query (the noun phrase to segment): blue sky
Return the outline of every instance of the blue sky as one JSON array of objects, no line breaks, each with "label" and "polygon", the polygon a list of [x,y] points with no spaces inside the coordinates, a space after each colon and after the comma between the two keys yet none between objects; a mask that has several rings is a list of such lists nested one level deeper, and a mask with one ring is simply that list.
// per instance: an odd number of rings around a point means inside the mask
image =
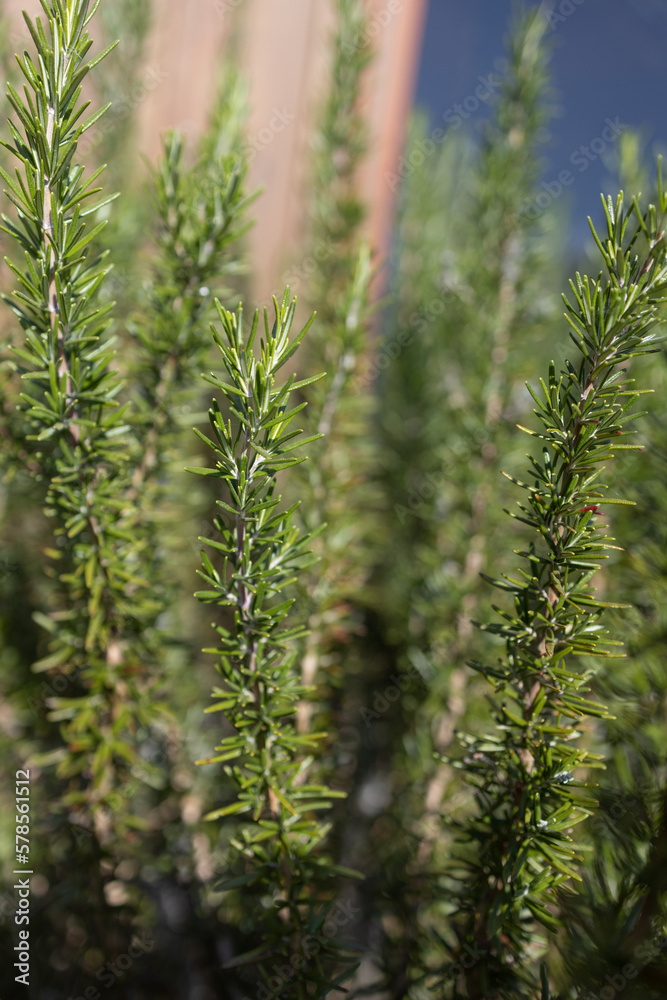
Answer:
[{"label": "blue sky", "polygon": [[[551,122],[552,141],[545,151],[544,181],[551,182],[565,169],[575,175],[567,197],[558,199],[557,210],[570,217],[570,241],[577,247],[588,237],[587,214],[600,215],[599,193],[610,181],[602,156],[595,156],[607,120],[640,128],[646,140],[647,156],[653,159],[657,151],[667,151],[667,0],[554,0],[553,9],[558,18],[549,32],[555,44],[551,68],[560,116]],[[427,109],[434,124],[445,111],[475,92],[479,76],[495,69],[504,52],[504,42],[513,7],[512,0],[430,0],[415,102]],[[588,149],[586,169],[582,167],[581,145]],[[482,110],[470,119],[480,121]]]}]

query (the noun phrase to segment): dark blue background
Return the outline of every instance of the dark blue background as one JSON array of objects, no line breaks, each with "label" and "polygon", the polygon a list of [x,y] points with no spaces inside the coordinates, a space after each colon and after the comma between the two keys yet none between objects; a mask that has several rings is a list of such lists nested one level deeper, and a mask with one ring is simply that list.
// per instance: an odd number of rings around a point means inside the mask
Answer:
[{"label": "dark blue background", "polygon": [[[560,115],[550,123],[552,139],[545,151],[544,180],[556,178],[561,170],[568,169],[576,176],[567,196],[558,199],[556,210],[569,220],[570,245],[578,248],[588,237],[587,214],[600,218],[599,192],[612,193],[610,173],[601,158],[595,159],[584,173],[570,163],[571,153],[600,135],[607,117],[641,129],[646,142],[646,155],[652,163],[657,152],[667,150],[667,0],[585,0],[565,19],[547,31],[555,46],[550,66]],[[496,68],[504,53],[504,42],[514,6],[511,0],[430,0],[415,103],[427,109],[433,124],[440,124],[443,111],[474,93],[478,77]],[[575,6],[567,0],[554,0],[553,12]],[[470,121],[477,125],[487,110],[483,107]]]}]

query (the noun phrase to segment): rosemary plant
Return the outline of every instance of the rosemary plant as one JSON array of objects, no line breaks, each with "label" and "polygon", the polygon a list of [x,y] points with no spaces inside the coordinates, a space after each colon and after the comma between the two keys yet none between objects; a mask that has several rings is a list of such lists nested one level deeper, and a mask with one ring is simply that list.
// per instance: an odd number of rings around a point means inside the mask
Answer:
[{"label": "rosemary plant", "polygon": [[[323,303],[322,320],[325,324],[336,323],[339,318],[340,303],[348,289],[358,254],[359,230],[365,216],[365,206],[358,189],[359,179],[358,174],[367,150],[367,125],[359,107],[364,74],[373,58],[366,30],[367,14],[363,3],[358,0],[336,0],[336,28],[333,36],[329,91],[314,142],[315,168],[313,183],[315,199],[311,240],[315,245],[320,244],[326,252],[311,278],[310,294],[313,299]],[[315,334],[316,341],[326,339],[324,333]]]},{"label": "rosemary plant", "polygon": [[[294,477],[304,508],[299,512],[309,532],[327,524],[326,537],[319,535],[313,543],[318,557],[317,569],[304,578],[300,606],[306,610],[310,630],[302,662],[303,682],[308,687],[318,676],[321,665],[337,660],[330,650],[333,635],[341,636],[353,629],[349,601],[357,597],[364,577],[362,536],[367,533],[368,483],[359,474],[359,468],[369,468],[368,455],[361,455],[360,442],[368,439],[369,394],[355,392],[355,381],[367,344],[370,286],[372,275],[369,247],[360,242],[360,229],[366,210],[358,192],[358,172],[366,150],[366,125],[358,107],[363,77],[372,55],[367,44],[355,45],[355,39],[365,38],[366,13],[360,0],[336,0],[337,26],[333,37],[330,88],[315,143],[314,205],[311,238],[318,264],[309,282],[309,298],[318,311],[318,323],[308,343],[308,369],[328,372],[310,391],[306,419],[310,430],[327,436],[328,447],[316,465],[302,466],[302,475]],[[300,708],[301,727],[308,730],[311,705],[305,701]]]},{"label": "rosemary plant", "polygon": [[[186,166],[184,140],[176,131],[165,135],[163,153],[152,175],[156,250],[145,286],[143,308],[128,326],[134,341],[129,370],[133,392],[133,421],[137,433],[129,498],[141,497],[142,527],[151,556],[148,572],[151,588],[169,615],[169,628],[164,621],[159,633],[166,643],[176,638],[179,581],[185,587],[185,572],[190,571],[187,521],[201,512],[182,468],[191,451],[186,426],[202,408],[199,373],[207,364],[212,345],[208,327],[215,313],[214,296],[225,298],[230,292],[222,285],[225,277],[238,271],[243,218],[249,200],[244,197],[245,162],[242,152],[242,124],[246,108],[239,80],[228,77],[220,93],[209,130],[203,136],[193,165]],[[187,569],[165,576],[163,566],[183,566]],[[188,683],[182,674],[178,683]]]},{"label": "rosemary plant", "polygon": [[165,137],[163,154],[154,173],[158,227],[158,251],[148,289],[148,300],[144,315],[131,327],[141,347],[133,381],[142,389],[136,405],[141,415],[141,458],[132,477],[135,488],[152,473],[158,462],[165,463],[170,451],[169,441],[183,422],[183,393],[189,391],[204,363],[211,344],[207,328],[212,318],[215,292],[222,297],[227,292],[220,284],[223,275],[238,270],[237,243],[245,228],[241,223],[249,200],[244,197],[245,162],[239,150],[243,109],[239,81],[230,81],[230,95],[217,105],[217,118],[206,135],[193,168],[185,167],[183,138],[173,131]]},{"label": "rosemary plant", "polygon": [[197,763],[226,762],[226,772],[238,789],[237,799],[208,813],[208,819],[242,814],[248,821],[232,844],[245,860],[246,873],[221,883],[223,890],[243,886],[245,898],[254,899],[263,934],[261,946],[226,963],[228,968],[254,963],[264,983],[270,980],[272,963],[288,969],[283,996],[322,996],[351,973],[348,950],[327,932],[326,918],[332,906],[331,879],[344,872],[318,853],[328,828],[315,815],[343,793],[307,782],[312,750],[326,734],[316,732],[298,733],[295,726],[296,705],[305,693],[295,661],[295,643],[305,630],[285,622],[293,601],[282,593],[311,559],[306,548],[310,539],[292,524],[297,504],[283,510],[275,493],[277,474],[305,460],[294,455],[294,450],[319,438],[319,434],[304,438],[288,427],[306,403],[290,408],[290,396],[319,376],[296,382],[294,374],[279,385],[278,374],[297,349],[312,323],[291,338],[295,307],[287,289],[280,305],[274,300],[276,319],[271,328],[265,311],[264,336],[257,344],[258,312],[247,336],[244,332],[241,307],[235,315],[218,306],[222,332],[213,331],[226,376],[204,376],[224,396],[229,416],[215,400],[209,414],[213,438],[197,433],[215,452],[216,467],[189,470],[216,479],[227,489],[215,522],[216,537],[200,539],[212,550],[212,559],[203,549],[200,574],[208,588],[196,594],[201,601],[231,610],[234,620],[216,627],[219,645],[207,651],[217,656],[225,687],[213,689],[214,704],[206,711],[223,711],[235,731],[221,740],[216,754]]},{"label": "rosemary plant", "polygon": [[[155,245],[149,278],[144,284],[143,307],[128,325],[132,341],[128,367],[132,396],[135,437],[128,500],[141,502],[134,530],[145,546],[145,576],[161,613],[145,625],[151,628],[170,704],[189,705],[188,713],[171,713],[159,743],[172,768],[190,776],[177,790],[169,780],[169,769],[161,775],[162,808],[177,808],[186,794],[205,795],[198,787],[192,758],[205,750],[206,743],[188,747],[189,719],[198,714],[208,698],[209,683],[193,660],[206,620],[194,619],[188,595],[194,560],[198,555],[193,541],[212,502],[209,490],[194,491],[184,468],[195,452],[189,426],[205,419],[200,371],[209,367],[213,345],[208,328],[215,312],[215,295],[226,301],[225,279],[239,271],[244,216],[249,199],[244,196],[245,162],[242,152],[242,124],[246,108],[240,82],[227,74],[209,128],[200,141],[193,163],[188,165],[183,137],[173,131],[165,136],[163,153],[152,175]],[[158,845],[144,845],[148,852],[158,850],[165,862],[180,864],[178,879],[183,880],[183,865],[167,838]]]},{"label": "rosemary plant", "polygon": [[[466,843],[446,894],[456,902],[451,921],[450,959],[442,971],[449,995],[482,998],[534,997],[541,984],[543,998],[550,996],[546,965],[538,976],[533,966],[545,946],[538,935],[539,924],[552,931],[560,927],[557,904],[582,859],[571,833],[597,804],[585,781],[588,770],[602,766],[600,756],[587,748],[582,725],[587,719],[607,717],[606,707],[589,696],[593,670],[577,662],[578,657],[610,657],[618,641],[607,639],[599,621],[605,609],[620,606],[603,600],[591,581],[614,542],[601,518],[604,504],[625,504],[601,478],[604,465],[618,450],[637,447],[626,442],[628,411],[640,396],[622,369],[632,357],[654,351],[652,330],[658,322],[667,287],[667,249],[662,228],[667,202],[659,175],[658,204],[642,214],[636,199],[626,209],[622,194],[604,203],[607,232],[601,239],[590,223],[605,271],[596,278],[578,275],[571,283],[573,302],[565,298],[570,334],[580,358],[558,374],[553,362],[538,391],[531,389],[542,429],[526,432],[543,442],[540,458],[531,456],[530,482],[512,479],[527,495],[516,516],[533,534],[518,578],[506,576],[491,583],[514,597],[514,612],[498,610],[501,619],[481,627],[505,640],[506,654],[496,665],[470,664],[494,686],[496,732],[483,737],[464,736],[465,756],[455,762],[475,790],[477,813],[461,825]],[[473,948],[478,960],[452,968]]]},{"label": "rosemary plant", "polygon": [[31,432],[28,439],[33,470],[44,488],[43,501],[46,515],[54,519],[54,543],[47,553],[58,581],[60,607],[36,617],[51,636],[50,651],[34,668],[54,671],[69,678],[71,696],[50,699],[53,721],[61,721],[63,746],[52,755],[61,777],[73,780],[60,806],[81,812],[84,824],[94,818],[98,834],[106,839],[133,823],[125,810],[113,808],[130,766],[141,764],[136,745],[137,730],[148,725],[160,706],[148,695],[151,652],[141,626],[157,611],[141,577],[142,545],[131,533],[135,514],[125,499],[131,443],[125,407],[116,403],[123,386],[112,365],[113,347],[105,336],[111,305],[96,306],[95,297],[108,272],[101,257],[88,251],[106,223],[88,224],[111,199],[95,200],[98,170],[90,178],[76,161],[78,141],[100,118],[105,109],[84,118],[88,104],[81,101],[82,81],[113,47],[86,61],[92,43],[87,28],[100,3],[89,0],[42,0],[44,20],[25,18],[38,56],[17,59],[25,81],[23,98],[10,84],[7,89],[16,120],[9,123],[13,142],[6,145],[19,163],[13,176],[2,170],[7,195],[17,210],[16,222],[4,217],[4,229],[23,250],[23,266],[8,262],[21,288],[7,300],[25,332],[24,345],[15,349],[15,368],[27,386],[21,397]]},{"label": "rosemary plant", "polygon": [[[495,81],[497,95],[489,95],[492,113],[478,150],[461,131],[446,136],[441,150],[405,180],[395,283],[397,302],[381,364],[368,374],[379,382],[384,474],[396,541],[387,557],[400,558],[404,568],[393,581],[382,565],[383,587],[378,598],[388,607],[387,638],[414,667],[428,674],[432,650],[447,645],[452,664],[464,665],[460,647],[470,640],[462,620],[478,601],[478,570],[484,564],[491,533],[482,529],[485,514],[492,514],[497,465],[508,444],[504,430],[508,415],[517,416],[517,390],[530,348],[539,349],[547,318],[534,304],[549,302],[549,279],[542,248],[549,238],[539,227],[526,226],[520,215],[521,203],[535,195],[548,115],[548,51],[542,17],[535,10],[514,20],[508,40],[507,69]],[[417,151],[425,137],[417,124],[412,139]]]},{"label": "rosemary plant", "polygon": [[[567,936],[562,944],[564,971],[555,981],[586,998],[612,986],[630,1000],[657,1000],[667,988],[666,924],[664,865],[665,790],[667,786],[667,673],[665,656],[667,559],[667,436],[665,432],[667,366],[664,345],[661,351],[633,364],[636,376],[653,391],[651,412],[642,423],[637,439],[646,446],[640,451],[629,452],[619,464],[615,487],[636,505],[613,507],[613,530],[624,540],[616,573],[634,607],[630,612],[611,612],[614,629],[627,646],[627,657],[622,661],[612,660],[595,678],[596,695],[608,702],[613,717],[599,724],[590,748],[604,755],[607,765],[596,791],[599,802],[593,817],[580,829],[591,845],[591,857],[581,874],[583,881],[565,900],[564,922]],[[617,168],[624,190],[650,191],[640,135],[629,130],[619,139]]]},{"label": "rosemary plant", "polygon": [[[447,133],[440,147],[404,180],[393,285],[396,300],[376,365],[368,374],[379,382],[382,480],[390,520],[385,530],[391,541],[376,574],[375,599],[383,623],[387,661],[402,672],[407,693],[389,710],[380,712],[372,690],[362,710],[370,746],[392,741],[390,767],[384,749],[375,750],[395,795],[391,812],[398,832],[376,844],[377,864],[386,886],[381,903],[383,986],[398,998],[408,986],[415,989],[439,954],[444,917],[431,875],[451,854],[451,838],[439,819],[444,804],[461,801],[461,779],[435,757],[448,749],[456,726],[473,724],[486,711],[479,680],[465,666],[471,655],[483,656],[492,641],[474,633],[468,619],[484,601],[486,588],[479,575],[508,541],[501,508],[506,499],[497,482],[501,468],[521,468],[510,429],[526,408],[522,385],[544,350],[545,333],[553,322],[556,281],[550,219],[526,225],[519,210],[536,196],[549,113],[548,46],[542,14],[533,9],[514,18],[507,39],[505,69],[490,78],[490,115],[479,143],[462,130]],[[411,149],[418,152],[429,138],[425,122],[413,123]]]},{"label": "rosemary plant", "polygon": [[109,105],[109,110],[84,137],[78,154],[90,169],[104,164],[107,189],[122,191],[122,196],[109,214],[106,228],[90,250],[107,250],[114,268],[100,289],[101,301],[115,301],[114,318],[120,341],[117,360],[123,373],[122,360],[127,352],[124,335],[127,319],[136,305],[142,273],[138,265],[146,231],[150,225],[150,200],[144,197],[142,172],[136,169],[136,154],[139,138],[137,118],[142,104],[159,87],[167,74],[157,62],[148,63],[148,37],[154,25],[153,0],[117,0],[101,4],[96,24],[97,44],[105,44],[119,39],[113,58],[102,61],[92,79],[96,104]]}]

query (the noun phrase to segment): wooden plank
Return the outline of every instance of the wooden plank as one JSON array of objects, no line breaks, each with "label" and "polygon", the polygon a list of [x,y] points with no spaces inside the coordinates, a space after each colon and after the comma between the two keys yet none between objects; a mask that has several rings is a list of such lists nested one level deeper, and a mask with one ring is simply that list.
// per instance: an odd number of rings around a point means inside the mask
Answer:
[{"label": "wooden plank", "polygon": [[[250,187],[265,189],[253,207],[256,223],[249,237],[254,273],[254,293],[257,303],[267,303],[272,293],[280,290],[289,271],[300,265],[308,214],[307,191],[311,168],[310,141],[317,114],[326,94],[330,53],[329,42],[334,22],[332,0],[194,0],[160,0],[154,5],[155,21],[136,86],[124,97],[137,113],[137,168],[140,153],[154,161],[160,147],[160,136],[167,128],[176,127],[194,137],[200,134],[208,120],[226,44],[237,58],[250,83],[249,151],[251,159]],[[362,105],[370,127],[370,152],[359,181],[370,205],[366,235],[380,254],[387,253],[390,243],[395,195],[387,176],[396,170],[412,101],[427,0],[367,0],[369,11],[368,34],[376,48],[376,58],[366,80]],[[32,15],[40,11],[38,0],[6,0],[11,39],[20,50],[30,40],[19,13],[24,6]]]}]

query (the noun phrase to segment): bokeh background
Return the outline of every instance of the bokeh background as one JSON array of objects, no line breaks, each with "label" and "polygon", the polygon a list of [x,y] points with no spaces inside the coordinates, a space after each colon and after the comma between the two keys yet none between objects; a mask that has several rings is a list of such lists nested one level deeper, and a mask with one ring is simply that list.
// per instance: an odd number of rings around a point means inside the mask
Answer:
[{"label": "bokeh background", "polygon": [[[175,126],[194,136],[204,128],[214,97],[216,76],[223,53],[231,54],[246,74],[250,89],[249,135],[257,154],[252,163],[252,182],[265,190],[257,207],[253,245],[258,295],[263,301],[288,264],[304,215],[304,197],[313,119],[326,84],[327,44],[333,19],[328,0],[285,0],[279,6],[269,0],[160,0],[152,13],[154,22],[141,60],[150,91],[126,95],[137,114],[136,170],[142,169],[138,154],[156,158],[160,133]],[[613,161],[613,143],[601,154],[601,143],[573,165],[571,158],[602,135],[607,117],[638,130],[648,156],[663,151],[667,142],[664,107],[664,52],[667,39],[667,3],[662,0],[547,0],[544,5],[554,48],[551,69],[556,109],[549,126],[551,140],[544,152],[543,180],[551,184],[562,170],[572,170],[576,181],[563,195],[558,211],[568,220],[568,245],[576,251],[588,237],[586,215],[598,212],[599,194],[610,175],[604,164]],[[511,0],[415,0],[368,0],[369,32],[377,55],[366,82],[365,112],[371,129],[370,152],[364,168],[363,188],[370,205],[369,233],[374,244],[386,252],[395,200],[384,176],[394,169],[404,148],[408,114],[414,105],[425,109],[434,129],[447,111],[473,94],[480,76],[497,70],[503,59],[503,43],[516,2]],[[23,7],[34,13],[39,5],[7,0],[10,43],[25,43],[26,33],[19,16]],[[488,114],[488,103],[484,101],[465,123],[474,131]],[[287,127],[268,136],[275,107],[288,116]],[[154,87],[150,70],[159,74],[159,85]]]},{"label": "bokeh background", "polygon": [[[118,300],[115,323],[122,372],[136,364],[132,322],[148,322],[156,214],[149,181],[168,128],[185,134],[188,164],[208,129],[230,66],[236,67],[248,104],[238,149],[248,161],[247,192],[260,192],[246,211],[251,226],[223,282],[227,305],[264,306],[289,283],[303,311],[317,307],[321,334],[300,356],[301,371],[342,371],[340,408],[316,467],[322,478],[310,525],[330,524],[318,551],[324,568],[302,584],[303,618],[314,624],[318,690],[311,713],[332,732],[320,766],[349,797],[335,814],[330,848],[338,861],[364,872],[363,888],[344,888],[346,931],[363,952],[354,984],[359,996],[423,1000],[418,971],[439,966],[438,937],[447,913],[447,891],[437,879],[453,848],[441,818],[470,815],[470,792],[437,757],[456,743],[455,731],[488,726],[485,688],[466,665],[472,655],[497,656],[493,641],[473,630],[471,619],[487,620],[494,597],[479,573],[496,573],[522,540],[502,510],[517,498],[501,471],[523,475],[526,445],[514,428],[533,406],[523,383],[569,352],[559,296],[573,270],[592,261],[587,215],[601,221],[600,195],[626,183],[651,187],[655,158],[667,145],[664,103],[667,0],[559,0],[527,5],[545,26],[539,60],[507,40],[521,8],[508,0],[366,0],[366,26],[351,48],[372,55],[353,102],[353,128],[323,140],[323,108],[333,100],[331,67],[337,5],[327,0],[102,0],[99,39],[121,38],[118,50],[101,66],[88,94],[113,105],[81,149],[90,163],[109,161],[106,186],[121,191],[107,229],[115,268],[107,295]],[[211,528],[214,495],[181,471],[210,459],[188,437],[192,423],[204,427],[209,395],[195,387],[182,398],[181,438],[175,431],[164,477],[171,489],[163,541],[177,595],[165,618],[182,631],[164,646],[164,673],[175,723],[142,736],[158,775],[153,786],[131,788],[146,828],[97,858],[89,829],[51,810],[60,790],[50,767],[35,765],[35,803],[45,823],[36,837],[35,922],[40,948],[30,1000],[77,1000],[96,982],[96,971],[126,954],[132,934],[143,934],[144,951],[100,993],[128,1000],[265,1000],[254,983],[221,971],[223,962],[262,938],[241,895],[216,892],[216,878],[239,866],[229,842],[237,827],[204,823],[203,814],[231,791],[219,769],[193,767],[217,740],[216,718],[202,715],[217,674],[201,647],[208,643],[209,613],[194,603],[199,535]],[[667,460],[664,356],[636,368],[657,392],[651,455],[622,461],[612,489],[636,497],[645,521],[614,514],[628,544],[620,576],[638,610],[619,630],[634,645],[635,659],[605,682],[622,721],[595,734],[599,751],[614,757],[607,788],[647,787],[667,761],[664,526],[667,514],[645,530],[647,512],[667,511]],[[41,675],[30,670],[47,645],[31,619],[52,597],[40,567],[49,527],[37,509],[35,487],[11,450],[16,392],[6,365],[0,385],[7,445],[0,494],[3,558],[0,580],[0,744],[9,766],[0,794],[2,834],[9,833],[14,768],[59,745]],[[562,997],[585,997],[583,968],[597,985],[624,951],[599,885],[579,907],[572,928],[605,926],[606,936],[581,957],[580,980]],[[39,12],[36,0],[4,0],[4,55],[30,44],[20,11]],[[375,276],[362,269],[362,306],[348,295],[360,242],[369,244]],[[0,944],[9,956],[14,895],[7,877],[0,898]],[[286,496],[315,498],[312,482],[294,478]],[[321,179],[343,174],[347,155],[355,164],[341,191]],[[1,1000],[19,996],[4,963]],[[92,870],[105,903],[101,914],[88,891]],[[516,74],[525,63],[529,86],[515,99]],[[363,141],[350,157],[349,140],[359,116]],[[308,397],[316,431],[323,396]],[[654,992],[634,996],[665,997],[664,966]],[[606,831],[610,844],[635,807]],[[620,751],[631,728],[638,746]],[[335,252],[317,250],[334,233]],[[6,342],[17,335],[8,318]]]}]

